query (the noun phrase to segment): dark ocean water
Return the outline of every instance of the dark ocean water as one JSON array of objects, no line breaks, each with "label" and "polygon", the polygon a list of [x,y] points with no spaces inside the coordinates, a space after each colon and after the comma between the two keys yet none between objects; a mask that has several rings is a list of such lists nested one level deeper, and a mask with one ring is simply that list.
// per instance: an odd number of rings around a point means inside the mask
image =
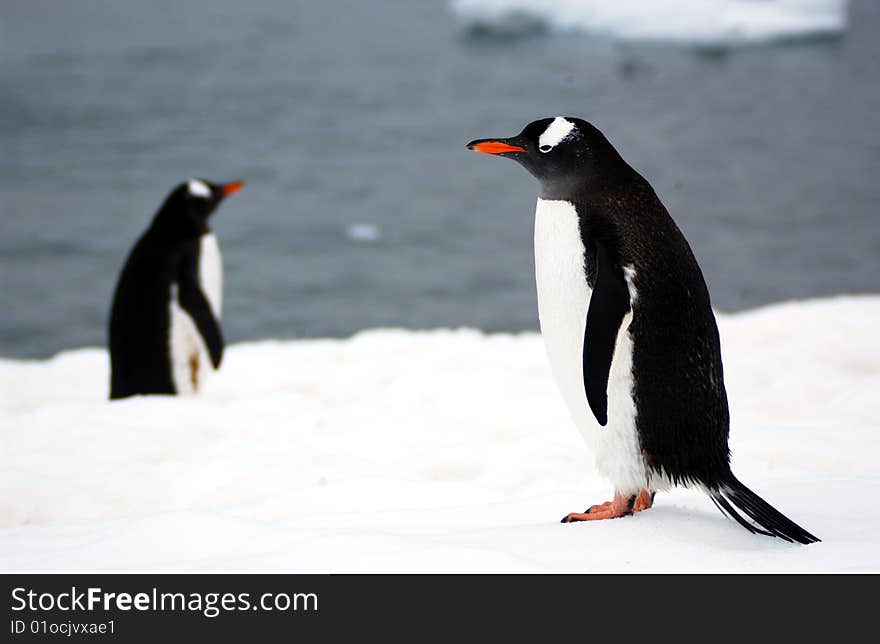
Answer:
[{"label": "dark ocean water", "polygon": [[[3,0],[0,5],[0,278],[2,282],[0,356],[40,357],[68,347],[103,344],[111,291],[127,252],[171,186],[184,178],[243,179],[249,184],[217,213],[214,225],[224,253],[226,277],[224,327],[229,340],[275,337],[339,336],[372,326],[428,327],[470,325],[492,331],[537,328],[531,242],[535,184],[514,164],[469,153],[463,145],[474,137],[512,135],[531,119],[558,114],[581,115],[601,128],[631,164],[650,180],[694,247],[718,309],[734,310],[790,298],[880,290],[880,81],[880,2],[853,1],[844,37],[733,51],[616,46],[579,34],[537,34],[516,38],[467,31],[442,1],[326,2],[204,0],[181,2]],[[358,223],[379,229],[379,239],[358,242],[348,231]]]}]

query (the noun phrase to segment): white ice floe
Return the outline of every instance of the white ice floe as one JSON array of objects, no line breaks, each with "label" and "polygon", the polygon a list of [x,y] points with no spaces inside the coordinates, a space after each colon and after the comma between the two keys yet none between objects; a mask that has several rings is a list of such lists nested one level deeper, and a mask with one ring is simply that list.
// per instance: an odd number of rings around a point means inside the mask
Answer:
[{"label": "white ice floe", "polygon": [[749,534],[720,514],[703,494],[681,490],[658,495],[654,509],[626,519],[569,525],[557,523],[564,514],[611,497],[610,485],[594,475],[590,458],[552,381],[542,341],[536,333],[488,335],[474,330],[372,330],[345,340],[263,341],[231,345],[220,370],[200,398],[149,397],[107,402],[107,354],[98,348],[67,351],[48,361],[0,361],[0,570],[541,571],[823,571],[880,570],[880,519],[874,503],[880,493],[880,295],[788,303],[719,318],[733,422],[734,469],[744,482],[824,541],[804,548]]},{"label": "white ice floe", "polygon": [[375,225],[367,223],[356,223],[349,225],[346,229],[346,236],[353,241],[365,243],[377,242],[381,237],[381,231],[379,227]]},{"label": "white ice floe", "polygon": [[845,30],[847,19],[847,0],[451,0],[451,8],[469,24],[498,32],[513,32],[538,26],[559,30],[580,30],[616,39],[631,41],[652,41],[699,45],[740,45],[821,35],[837,34]]}]

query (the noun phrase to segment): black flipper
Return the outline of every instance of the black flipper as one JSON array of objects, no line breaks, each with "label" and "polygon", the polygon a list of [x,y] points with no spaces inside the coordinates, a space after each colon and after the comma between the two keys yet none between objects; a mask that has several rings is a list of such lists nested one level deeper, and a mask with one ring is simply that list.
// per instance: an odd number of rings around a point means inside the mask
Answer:
[{"label": "black flipper", "polygon": [[178,300],[180,305],[190,316],[194,322],[208,349],[212,363],[215,369],[220,366],[224,347],[224,341],[219,323],[214,315],[213,310],[198,282],[197,275],[193,270],[183,270],[178,285]]},{"label": "black flipper", "polygon": [[622,267],[615,264],[610,255],[601,243],[596,241],[596,268],[597,274],[591,297],[586,323],[583,350],[583,373],[586,396],[591,409],[599,424],[603,426],[607,425],[607,385],[618,332],[624,317],[631,309],[629,291],[624,275]]},{"label": "black flipper", "polygon": [[[807,544],[821,541],[786,517],[730,474],[727,480],[710,493],[712,499],[723,513],[727,514],[750,532],[778,537],[786,541]],[[753,525],[738,513],[733,506],[742,512],[757,525]]]}]

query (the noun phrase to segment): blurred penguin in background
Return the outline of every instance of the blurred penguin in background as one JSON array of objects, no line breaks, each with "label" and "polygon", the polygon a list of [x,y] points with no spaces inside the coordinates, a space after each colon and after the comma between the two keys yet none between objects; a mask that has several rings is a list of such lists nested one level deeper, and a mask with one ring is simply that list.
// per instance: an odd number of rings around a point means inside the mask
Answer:
[{"label": "blurred penguin in background", "polygon": [[193,394],[203,389],[209,364],[216,370],[222,361],[224,343],[220,322],[222,298],[222,267],[219,246],[209,226],[209,219],[223,200],[243,187],[243,182],[215,184],[202,179],[191,179],[176,186],[167,197],[148,228],[135,244],[118,279],[113,299],[109,329],[109,343],[111,362],[111,399],[147,394]]}]

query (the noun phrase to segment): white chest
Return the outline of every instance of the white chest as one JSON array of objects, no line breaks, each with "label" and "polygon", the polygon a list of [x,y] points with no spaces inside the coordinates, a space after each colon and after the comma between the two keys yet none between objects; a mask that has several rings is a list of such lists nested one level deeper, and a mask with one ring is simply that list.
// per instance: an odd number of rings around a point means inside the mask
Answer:
[{"label": "white chest", "polygon": [[[206,346],[192,318],[179,304],[176,284],[172,284],[170,296],[170,312],[169,345],[173,380],[178,394],[194,393],[202,389],[211,364]],[[218,320],[220,318],[222,303],[222,262],[217,241],[213,233],[201,236],[198,275],[199,285],[209,302]]]},{"label": "white chest", "polygon": [[536,210],[535,233],[535,261],[538,304],[541,329],[554,374],[568,405],[580,408],[587,404],[583,389],[582,352],[586,317],[592,292],[587,283],[585,268],[585,248],[582,241],[577,213],[573,205],[565,201],[552,201],[539,199]]},{"label": "white chest", "polygon": [[587,314],[592,293],[586,279],[585,252],[578,215],[574,206],[566,201],[538,199],[536,211],[535,234],[535,265],[540,325],[554,377],[575,423],[596,458],[597,469],[611,480],[618,489],[638,488],[644,485],[645,471],[635,427],[635,407],[632,395],[632,341],[628,332],[631,314],[625,316],[618,336],[608,381],[608,425],[600,426],[589,408],[584,387],[583,370],[583,349]]}]

